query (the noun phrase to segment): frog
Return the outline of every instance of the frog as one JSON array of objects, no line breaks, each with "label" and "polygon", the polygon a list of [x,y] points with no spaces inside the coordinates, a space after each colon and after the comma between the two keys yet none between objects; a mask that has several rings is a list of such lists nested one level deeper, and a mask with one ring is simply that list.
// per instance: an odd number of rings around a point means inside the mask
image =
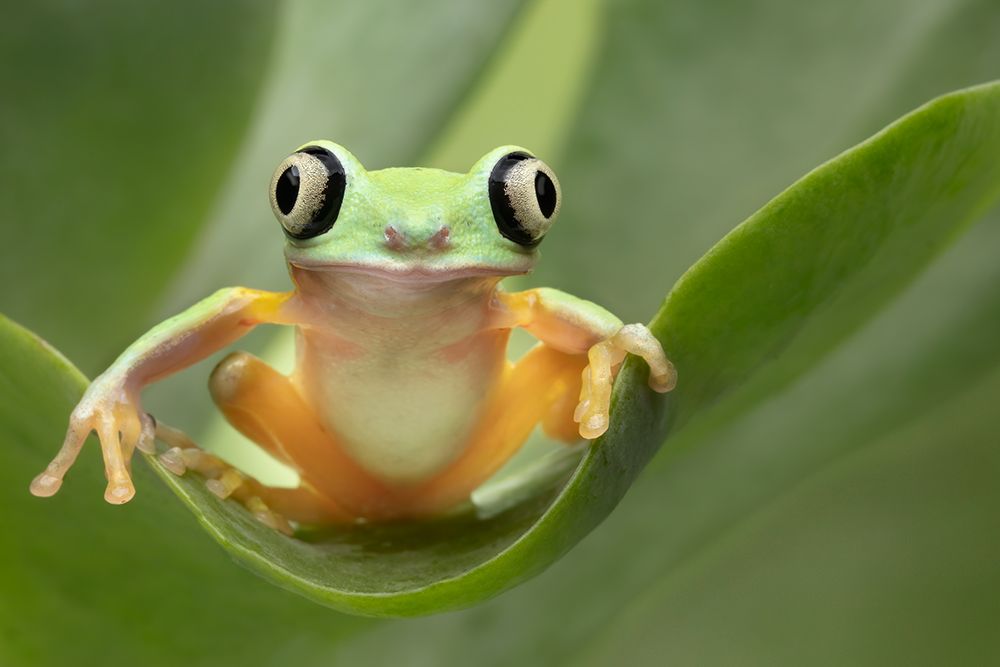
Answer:
[{"label": "frog", "polygon": [[[531,272],[539,257],[539,246],[559,215],[563,191],[553,170],[526,148],[508,144],[488,152],[464,174],[423,167],[366,170],[352,152],[327,139],[301,145],[276,166],[269,187],[270,205],[284,239],[284,255],[293,290],[278,292],[242,287],[224,288],[143,334],[89,385],[71,414],[63,445],[49,465],[29,485],[32,495],[54,496],[92,431],[97,433],[105,465],[107,503],[124,504],[135,496],[130,463],[136,449],[155,458],[174,475],[199,474],[214,495],[242,503],[258,520],[290,536],[299,527],[414,520],[443,515],[462,505],[514,455],[538,426],[552,439],[569,444],[597,439],[609,429],[612,386],[626,355],[637,355],[649,366],[648,385],[661,394],[676,387],[677,374],[658,339],[642,324],[627,324],[597,304],[548,287],[508,292],[501,281]],[[146,386],[223,350],[262,323],[295,328],[296,363],[286,376],[248,352],[229,352],[210,373],[209,390],[216,407],[234,428],[299,475],[297,487],[268,486],[196,445],[184,432],[160,422],[143,410],[140,393]],[[527,330],[538,342],[517,360],[508,359],[508,340],[515,329]]]}]

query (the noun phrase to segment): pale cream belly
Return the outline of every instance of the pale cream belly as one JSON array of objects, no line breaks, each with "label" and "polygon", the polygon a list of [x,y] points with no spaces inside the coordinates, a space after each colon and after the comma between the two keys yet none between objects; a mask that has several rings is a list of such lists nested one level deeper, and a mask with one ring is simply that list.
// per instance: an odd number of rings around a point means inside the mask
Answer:
[{"label": "pale cream belly", "polygon": [[506,336],[494,333],[455,347],[436,348],[419,344],[410,349],[368,350],[363,355],[346,353],[300,340],[299,366],[296,372],[297,383],[339,445],[362,466],[382,479],[404,484],[423,481],[444,468],[462,453],[490,392],[503,370]]}]

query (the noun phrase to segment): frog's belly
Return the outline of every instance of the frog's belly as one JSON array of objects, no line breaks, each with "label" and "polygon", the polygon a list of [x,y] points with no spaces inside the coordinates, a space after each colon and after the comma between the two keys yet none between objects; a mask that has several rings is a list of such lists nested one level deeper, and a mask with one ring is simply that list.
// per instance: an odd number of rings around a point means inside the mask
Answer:
[{"label": "frog's belly", "polygon": [[396,483],[414,483],[428,478],[456,459],[464,449],[490,391],[503,371],[505,341],[495,335],[473,344],[462,345],[459,349],[424,349],[386,353],[345,354],[307,344],[300,354],[297,375],[303,392],[338,443],[352,458],[380,478]]}]

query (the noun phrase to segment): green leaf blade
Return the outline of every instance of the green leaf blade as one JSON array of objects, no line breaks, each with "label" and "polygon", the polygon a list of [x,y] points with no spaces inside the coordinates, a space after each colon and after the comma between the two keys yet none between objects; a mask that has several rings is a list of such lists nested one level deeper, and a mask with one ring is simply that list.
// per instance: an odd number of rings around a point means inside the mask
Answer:
[{"label": "green leaf blade", "polygon": [[923,268],[962,228],[985,210],[1000,192],[1000,84],[993,83],[943,96],[914,111],[865,142],[822,165],[785,191],[728,235],[681,278],[652,324],[677,364],[681,376],[676,419],[681,422],[735,389],[763,368],[765,372],[740,397],[744,404],[757,400],[802,371],[867,318]]},{"label": "green leaf blade", "polygon": [[467,514],[435,521],[331,530],[305,541],[291,540],[256,522],[243,509],[230,502],[219,502],[194,475],[178,478],[154,463],[163,480],[181,497],[215,539],[245,566],[278,584],[340,611],[371,616],[416,616],[464,607],[483,601],[543,571],[598,525],[611,511],[657,449],[660,424],[654,417],[659,399],[644,387],[644,375],[637,364],[629,364],[616,387],[613,407],[618,418],[604,438],[596,442],[567,481],[566,475],[558,476],[532,494],[531,498],[486,519]]},{"label": "green leaf blade", "polygon": [[[995,529],[1000,503],[996,482],[1000,456],[996,440],[996,408],[1000,387],[1000,368],[993,362],[965,387],[931,404],[919,418],[893,427],[856,447],[843,441],[837,458],[803,478],[648,587],[598,640],[579,648],[580,664],[605,665],[610,660],[649,666],[695,655],[711,664],[849,664],[854,665],[917,664],[989,664],[1000,649],[995,626],[1000,540]],[[726,642],[705,642],[705,628],[726,637]]]}]

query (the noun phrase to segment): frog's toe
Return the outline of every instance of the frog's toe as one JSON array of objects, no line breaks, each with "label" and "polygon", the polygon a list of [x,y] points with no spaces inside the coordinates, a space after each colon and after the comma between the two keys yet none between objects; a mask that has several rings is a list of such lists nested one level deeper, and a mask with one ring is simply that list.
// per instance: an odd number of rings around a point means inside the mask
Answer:
[{"label": "frog's toe", "polygon": [[596,439],[605,433],[609,426],[609,416],[605,413],[597,413],[584,416],[580,423],[579,430],[581,437],[590,440]]},{"label": "frog's toe", "polygon": [[170,447],[156,457],[162,466],[177,476],[183,476],[190,471],[205,477],[204,486],[214,495],[222,500],[231,499],[241,504],[258,520],[266,525],[287,535],[293,535],[293,525],[282,515],[271,509],[260,496],[268,496],[269,489],[219,458],[201,449],[182,431],[156,422],[150,418],[156,437]]},{"label": "frog's toe", "polygon": [[234,468],[228,468],[217,478],[206,480],[206,488],[220,499],[226,499],[243,486],[246,480],[245,476],[241,472]]},{"label": "frog's toe", "polygon": [[574,421],[578,423],[580,436],[586,439],[591,440],[603,435],[608,429],[610,420],[609,405],[601,403],[595,403],[589,396],[578,404],[574,413]]},{"label": "frog's toe", "polygon": [[579,423],[579,433],[584,439],[592,440],[604,434],[608,430],[610,419],[610,399],[614,376],[613,368],[621,361],[615,357],[616,350],[606,341],[593,346],[589,354],[590,364],[582,371],[580,400],[574,413],[574,420]]},{"label": "frog's toe", "polygon": [[149,413],[144,413],[140,416],[141,426],[141,430],[136,443],[136,448],[142,452],[149,455],[156,455],[156,449],[155,445],[157,424],[155,418]]},{"label": "frog's toe", "polygon": [[177,447],[173,447],[158,455],[157,459],[164,468],[178,476],[183,476],[187,470],[183,457],[181,448]]},{"label": "frog's toe", "polygon": [[118,505],[129,502],[135,495],[135,489],[130,479],[117,479],[107,485],[104,496],[106,503]]},{"label": "frog's toe", "polygon": [[43,472],[34,478],[30,486],[30,492],[37,497],[50,497],[56,494],[61,487],[63,479],[47,472]]},{"label": "frog's toe", "polygon": [[56,494],[61,488],[64,476],[73,464],[82,448],[90,429],[86,423],[79,424],[72,419],[59,452],[40,474],[35,477],[28,488],[35,497],[50,497]]},{"label": "frog's toe", "polygon": [[288,536],[293,535],[294,531],[292,526],[286,518],[270,509],[264,501],[258,496],[252,496],[244,502],[245,507],[249,510],[258,521]]},{"label": "frog's toe", "polygon": [[651,372],[649,379],[649,384],[650,388],[659,393],[666,393],[671,391],[676,387],[677,381],[677,373],[675,368],[671,362],[666,361],[666,369],[660,372]]}]

